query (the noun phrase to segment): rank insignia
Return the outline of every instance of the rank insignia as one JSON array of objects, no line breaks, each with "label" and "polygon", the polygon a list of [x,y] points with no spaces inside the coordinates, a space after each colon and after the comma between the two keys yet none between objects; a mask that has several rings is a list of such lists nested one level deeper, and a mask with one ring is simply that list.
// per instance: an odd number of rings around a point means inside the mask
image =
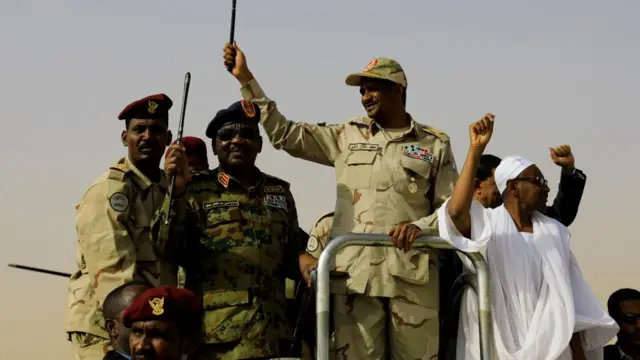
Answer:
[{"label": "rank insignia", "polygon": [[163,306],[164,304],[164,297],[160,298],[155,298],[149,301],[150,307],[151,305],[153,315],[154,315],[158,316],[163,314],[164,312]]},{"label": "rank insignia", "polygon": [[378,63],[378,59],[376,58],[375,58],[369,62],[366,66],[362,72],[362,73],[366,73],[372,70]]},{"label": "rank insignia", "polygon": [[230,179],[229,175],[223,172],[219,172],[218,175],[218,179],[219,183],[223,185],[226,189],[228,187]]},{"label": "rank insignia", "polygon": [[414,145],[405,145],[403,151],[403,155],[405,155],[415,159],[422,160],[429,163],[433,163],[433,154],[429,150],[418,147]]},{"label": "rank insignia", "polygon": [[247,118],[253,118],[256,114],[255,108],[253,102],[245,100],[241,100],[241,103],[242,109]]},{"label": "rank insignia", "polygon": [[153,114],[154,114],[156,110],[158,107],[158,103],[154,101],[150,100],[148,102],[148,113]]},{"label": "rank insignia", "polygon": [[281,195],[265,195],[265,204],[270,207],[273,207],[282,209],[286,210],[287,208],[287,204],[285,196]]}]

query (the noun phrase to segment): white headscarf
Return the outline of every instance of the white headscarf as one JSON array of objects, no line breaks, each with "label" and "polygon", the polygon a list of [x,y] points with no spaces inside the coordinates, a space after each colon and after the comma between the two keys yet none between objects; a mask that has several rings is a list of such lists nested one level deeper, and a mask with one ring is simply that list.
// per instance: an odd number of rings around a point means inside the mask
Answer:
[{"label": "white headscarf", "polygon": [[499,165],[495,170],[494,175],[495,182],[501,195],[506,189],[506,185],[508,180],[514,179],[527,168],[534,164],[534,163],[520,156],[514,155],[516,156],[509,156],[502,159]]}]

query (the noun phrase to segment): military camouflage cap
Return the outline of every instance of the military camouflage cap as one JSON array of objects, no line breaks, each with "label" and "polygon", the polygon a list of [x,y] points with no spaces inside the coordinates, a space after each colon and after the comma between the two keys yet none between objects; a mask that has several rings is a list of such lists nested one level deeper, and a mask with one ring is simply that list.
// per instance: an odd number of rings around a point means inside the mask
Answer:
[{"label": "military camouflage cap", "polygon": [[388,80],[401,85],[406,88],[407,86],[407,80],[403,69],[399,63],[392,59],[388,58],[375,58],[369,62],[362,72],[349,75],[345,81],[348,86],[360,86],[360,82],[363,77],[367,78]]}]

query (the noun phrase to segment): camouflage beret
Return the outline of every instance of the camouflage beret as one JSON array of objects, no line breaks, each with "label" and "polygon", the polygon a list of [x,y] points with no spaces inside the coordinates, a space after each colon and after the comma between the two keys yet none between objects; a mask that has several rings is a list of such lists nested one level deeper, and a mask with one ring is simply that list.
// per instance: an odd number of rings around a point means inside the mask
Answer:
[{"label": "camouflage beret", "polygon": [[[182,143],[185,149],[186,153],[190,156],[195,155],[205,160],[207,159],[207,150],[205,142],[201,139],[197,137],[191,136],[182,136]],[[172,144],[172,145],[177,143],[176,139]],[[170,149],[167,149],[166,156]]]},{"label": "camouflage beret", "polygon": [[137,297],[135,301],[125,310],[122,316],[123,325],[128,328],[131,328],[132,324],[139,321],[162,320],[167,320],[176,324],[181,331],[192,332],[199,330],[200,323],[203,312],[200,300],[194,293],[187,289],[165,286],[153,288],[147,290]]},{"label": "camouflage beret", "polygon": [[232,104],[228,108],[218,111],[214,118],[211,120],[206,129],[206,136],[212,139],[214,139],[218,130],[223,126],[229,123],[233,123],[245,121],[259,123],[261,113],[259,107],[251,101],[246,100],[242,100]]},{"label": "camouflage beret", "polygon": [[165,94],[155,94],[135,101],[126,106],[120,113],[118,117],[119,120],[142,119],[164,119],[168,122],[169,117],[168,112],[173,104],[172,100]]},{"label": "camouflage beret", "polygon": [[391,81],[401,85],[406,88],[408,84],[404,70],[399,63],[392,59],[388,58],[375,58],[369,62],[362,72],[351,74],[346,78],[345,83],[350,86],[360,86],[361,80],[363,78],[379,79]]}]

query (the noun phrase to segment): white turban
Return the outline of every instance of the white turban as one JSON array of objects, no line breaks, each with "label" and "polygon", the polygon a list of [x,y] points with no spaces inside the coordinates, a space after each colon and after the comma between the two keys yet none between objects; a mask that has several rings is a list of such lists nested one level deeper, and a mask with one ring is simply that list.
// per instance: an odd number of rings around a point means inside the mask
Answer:
[{"label": "white turban", "polygon": [[509,156],[502,159],[499,165],[495,170],[494,175],[495,182],[501,195],[506,189],[506,185],[508,180],[514,179],[527,168],[534,164],[534,163],[520,156]]}]

